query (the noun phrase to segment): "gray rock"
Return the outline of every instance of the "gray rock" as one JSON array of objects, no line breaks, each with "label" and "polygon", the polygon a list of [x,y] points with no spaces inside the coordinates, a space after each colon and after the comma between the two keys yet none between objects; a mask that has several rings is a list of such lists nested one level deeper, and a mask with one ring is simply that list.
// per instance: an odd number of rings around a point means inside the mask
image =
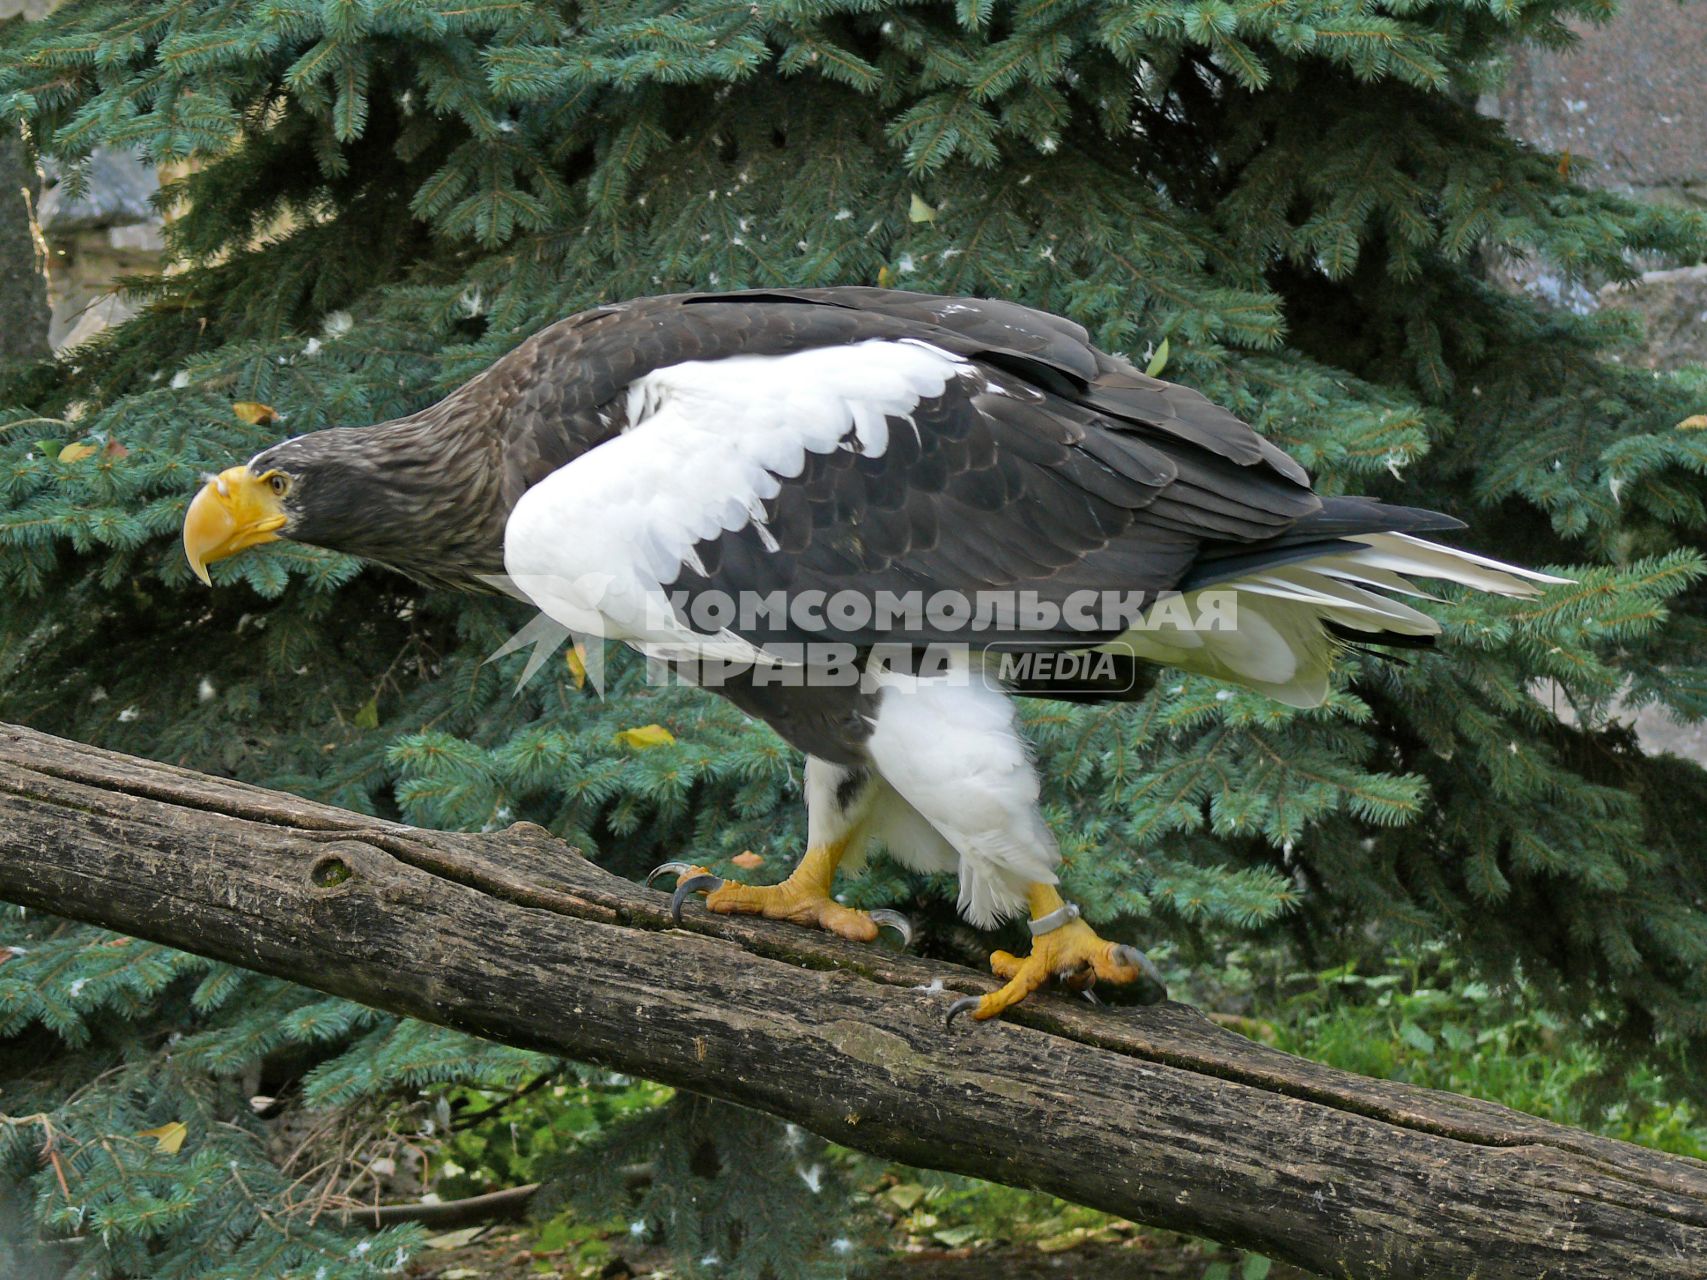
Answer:
[{"label": "gray rock", "polygon": [[[1606,720],[1634,729],[1642,750],[1648,754],[1674,754],[1707,766],[1707,722],[1686,722],[1676,718],[1667,708],[1651,704],[1634,711],[1619,695],[1608,710]],[[1575,726],[1582,722],[1556,684],[1550,680],[1541,680],[1531,687],[1533,695],[1565,724]]]},{"label": "gray rock", "polygon": [[[85,190],[72,196],[69,182],[57,180],[43,192],[38,212],[40,225],[50,238],[81,230],[155,222],[159,219],[150,201],[159,185],[155,170],[127,152],[98,147],[90,158]],[[62,176],[49,171],[50,180]]]},{"label": "gray rock", "polygon": [[1597,294],[1601,307],[1630,310],[1640,315],[1645,323],[1648,339],[1640,351],[1624,355],[1625,362],[1655,369],[1674,370],[1690,364],[1707,364],[1707,265],[1647,272],[1631,285],[1608,285]]}]

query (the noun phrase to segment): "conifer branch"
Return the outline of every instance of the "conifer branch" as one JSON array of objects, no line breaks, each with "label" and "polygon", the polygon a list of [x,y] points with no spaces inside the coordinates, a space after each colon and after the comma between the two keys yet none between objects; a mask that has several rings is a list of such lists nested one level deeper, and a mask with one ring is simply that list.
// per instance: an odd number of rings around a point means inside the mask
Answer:
[{"label": "conifer branch", "polygon": [[0,729],[0,897],[247,966],[373,1005],[510,1043],[586,1060],[769,1112],[874,1155],[1029,1186],[1156,1225],[1228,1241],[1338,1278],[1619,1277],[1676,1273],[1678,1259],[1707,1257],[1707,1165],[1596,1137],[1465,1098],[1346,1074],[1252,1043],[1176,1003],[1130,1013],[1041,998],[1007,1022],[946,1031],[946,992],[988,989],[985,976],[768,922],[694,915],[673,927],[664,896],[607,873],[531,824],[485,835],[438,833],[372,819],[286,795],[3,725]]}]

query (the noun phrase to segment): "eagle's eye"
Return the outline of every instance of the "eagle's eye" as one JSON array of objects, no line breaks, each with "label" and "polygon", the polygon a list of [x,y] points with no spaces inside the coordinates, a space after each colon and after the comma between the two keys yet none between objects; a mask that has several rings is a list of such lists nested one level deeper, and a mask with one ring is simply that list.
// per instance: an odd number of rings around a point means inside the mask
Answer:
[{"label": "eagle's eye", "polygon": [[282,473],[275,471],[267,479],[272,492],[279,497],[285,496],[290,488],[290,479]]}]

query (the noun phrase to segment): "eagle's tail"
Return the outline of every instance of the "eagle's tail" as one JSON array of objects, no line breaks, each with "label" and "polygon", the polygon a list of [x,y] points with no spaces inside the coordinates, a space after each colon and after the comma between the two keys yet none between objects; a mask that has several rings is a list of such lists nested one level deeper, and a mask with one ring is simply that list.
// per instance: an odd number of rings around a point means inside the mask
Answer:
[{"label": "eagle's tail", "polygon": [[1348,643],[1413,647],[1429,644],[1441,628],[1436,620],[1398,598],[1434,599],[1410,578],[1434,578],[1510,597],[1533,597],[1546,585],[1569,581],[1414,536],[1417,531],[1461,527],[1457,521],[1434,512],[1387,506],[1365,498],[1328,499],[1320,515],[1299,523],[1286,537],[1202,559],[1178,600],[1158,602],[1139,625],[1105,647],[1136,658],[1240,683],[1294,706],[1314,706],[1326,699],[1334,654]]}]

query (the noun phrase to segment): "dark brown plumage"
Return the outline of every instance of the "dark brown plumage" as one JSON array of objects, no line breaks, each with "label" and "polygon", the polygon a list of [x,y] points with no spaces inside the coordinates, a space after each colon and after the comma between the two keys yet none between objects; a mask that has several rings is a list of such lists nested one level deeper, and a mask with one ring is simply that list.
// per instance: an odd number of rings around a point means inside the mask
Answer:
[{"label": "dark brown plumage", "polygon": [[1222,559],[1266,547],[1299,546],[1347,532],[1455,527],[1447,517],[1335,500],[1328,513],[1296,463],[1229,413],[1187,388],[1150,377],[1096,348],[1077,324],[1012,303],[852,287],[651,298],[596,308],[549,326],[436,405],[394,422],[313,433],[264,450],[250,465],[257,474],[276,466],[293,476],[288,537],[361,555],[429,583],[486,591],[485,576],[502,574],[504,522],[529,487],[625,427],[630,384],[655,370],[688,361],[786,353],[876,339],[924,341],[971,361],[999,392],[952,383],[941,400],[918,407],[916,439],[903,431],[882,458],[818,454],[767,506],[767,524],[780,549],[769,552],[752,526],[697,547],[706,574],[684,571],[677,588],[731,590],[771,583],[838,589],[857,576],[862,589],[1035,587],[1051,598],[1112,585],[1153,594],[1180,585]]}]

